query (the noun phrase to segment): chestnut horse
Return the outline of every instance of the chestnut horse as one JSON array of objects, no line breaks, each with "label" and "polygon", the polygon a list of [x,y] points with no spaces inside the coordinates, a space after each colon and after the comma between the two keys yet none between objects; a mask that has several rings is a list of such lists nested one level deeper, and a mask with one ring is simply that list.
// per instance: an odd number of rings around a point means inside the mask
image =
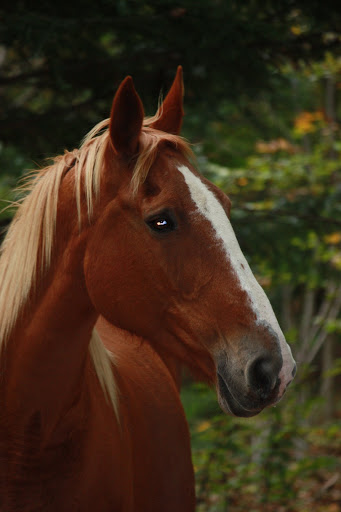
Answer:
[{"label": "chestnut horse", "polygon": [[279,400],[295,374],[295,363],[269,303],[242,254],[229,221],[230,201],[221,191],[198,174],[190,160],[189,146],[179,136],[182,120],[182,72],[180,67],[172,86],[156,116],[147,120],[130,76],[123,81],[114,98],[110,119],[100,122],[85,139],[81,147],[55,159],[53,165],[37,172],[27,184],[28,194],[19,207],[3,245],[0,263],[0,341],[1,345],[0,416],[0,511],[5,512],[50,511],[153,512],[189,512],[195,509],[194,483],[188,428],[179,396],[179,363],[189,366],[199,377],[215,384],[221,409],[236,416],[252,416]]}]

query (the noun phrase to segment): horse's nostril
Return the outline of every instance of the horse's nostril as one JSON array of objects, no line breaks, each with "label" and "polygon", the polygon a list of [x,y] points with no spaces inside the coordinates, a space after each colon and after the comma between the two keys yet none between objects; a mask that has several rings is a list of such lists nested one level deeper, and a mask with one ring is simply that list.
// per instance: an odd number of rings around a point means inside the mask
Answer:
[{"label": "horse's nostril", "polygon": [[278,381],[278,365],[270,359],[262,357],[258,358],[250,364],[246,372],[246,380],[249,387],[254,391],[256,391],[269,394],[275,387]]}]

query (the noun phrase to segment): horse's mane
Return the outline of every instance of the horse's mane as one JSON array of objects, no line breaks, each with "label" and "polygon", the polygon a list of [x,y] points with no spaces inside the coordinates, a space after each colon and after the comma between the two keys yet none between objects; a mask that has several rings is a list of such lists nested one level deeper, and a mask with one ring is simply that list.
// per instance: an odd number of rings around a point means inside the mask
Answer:
[{"label": "horse's mane", "polygon": [[[56,222],[59,190],[63,176],[70,168],[75,167],[75,194],[79,223],[81,218],[81,198],[83,189],[86,199],[88,216],[91,220],[94,202],[99,194],[101,173],[104,163],[104,156],[110,142],[108,118],[95,126],[84,139],[80,149],[71,152],[65,151],[64,155],[56,157],[51,165],[29,174],[21,188],[28,194],[21,200],[0,251],[0,353],[9,337],[21,311],[27,302],[37,276],[41,277],[51,264]],[[176,146],[181,153],[187,155],[191,153],[189,146],[181,137],[155,130],[149,126],[156,118],[145,119],[140,138],[140,149],[132,177],[132,189],[134,194],[146,178],[157,154],[159,144],[164,141]],[[116,386],[111,366],[112,354],[107,351],[94,329],[89,348],[92,360],[104,393],[108,395],[117,415],[118,412]]]}]

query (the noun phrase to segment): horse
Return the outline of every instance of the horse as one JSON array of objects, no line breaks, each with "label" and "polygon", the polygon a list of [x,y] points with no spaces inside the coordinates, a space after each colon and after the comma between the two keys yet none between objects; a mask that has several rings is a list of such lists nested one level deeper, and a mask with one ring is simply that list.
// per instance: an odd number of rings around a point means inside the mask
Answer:
[{"label": "horse", "polygon": [[186,365],[195,375],[215,386],[223,412],[247,418],[278,402],[294,377],[296,365],[264,291],[257,282],[239,246],[229,220],[231,204],[227,196],[197,172],[189,144],[180,135],[183,117],[183,84],[181,66],[168,93],[154,116],[148,119],[130,76],[121,83],[114,97],[110,117],[93,127],[79,148],[55,158],[51,165],[32,174],[24,185],[26,192],[2,245],[0,263],[0,406],[0,508],[2,512],[56,511],[147,512],[189,512],[195,509],[194,480],[188,427],[179,394],[181,379],[179,368]]}]

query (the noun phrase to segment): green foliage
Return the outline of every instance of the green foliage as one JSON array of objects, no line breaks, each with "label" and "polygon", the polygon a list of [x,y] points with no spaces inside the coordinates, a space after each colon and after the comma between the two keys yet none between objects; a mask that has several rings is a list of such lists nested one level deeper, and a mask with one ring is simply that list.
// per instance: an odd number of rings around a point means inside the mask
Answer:
[{"label": "green foliage", "polygon": [[[247,127],[247,117],[261,119],[267,108],[267,98],[263,91],[268,91],[282,80],[283,92],[286,87],[278,70],[288,59],[294,63],[321,58],[328,48],[332,51],[340,42],[340,13],[332,0],[306,2],[285,0],[275,2],[255,0],[245,2],[201,0],[184,0],[179,4],[166,0],[155,2],[143,0],[100,0],[93,2],[85,0],[80,4],[61,1],[57,3],[33,0],[9,1],[3,0],[0,9],[0,16],[4,22],[0,25],[1,55],[0,99],[2,113],[0,121],[1,138],[8,144],[14,144],[35,159],[59,152],[66,146],[72,149],[95,123],[108,115],[113,93],[119,81],[131,73],[150,113],[154,111],[160,90],[170,83],[177,65],[183,64],[186,80],[186,105],[190,113],[202,112],[197,123],[193,117],[188,125],[196,139],[202,136],[203,119],[227,124],[231,123],[229,132],[233,145],[241,138],[245,147],[248,138],[254,140],[255,132]],[[233,160],[238,160],[237,152],[232,149]],[[240,122],[240,112],[246,123]],[[239,128],[234,132],[235,123]]]},{"label": "green foliage", "polygon": [[[336,453],[340,446],[340,421],[311,428],[307,421],[312,411],[319,407],[317,399],[311,399],[299,404],[298,388],[291,390],[285,402],[264,412],[260,416],[246,420],[234,418],[216,413],[216,397],[214,392],[205,389],[200,385],[194,384],[184,389],[182,397],[192,434],[193,461],[196,475],[199,512],[218,512],[251,510],[255,512],[263,512],[267,510],[287,510],[300,512],[304,509],[309,492],[316,493],[316,485],[329,474],[341,470],[341,465]],[[207,410],[194,408],[192,403],[194,392],[197,396],[196,401],[207,406]]]},{"label": "green foliage", "polygon": [[17,184],[18,179],[28,167],[28,160],[13,146],[8,146],[6,147],[0,143],[0,170],[3,172],[0,172],[0,201],[2,201],[0,208],[0,234],[2,226],[6,226],[7,223],[12,215],[13,211],[10,207],[10,203],[15,200],[15,196],[14,189]]}]

